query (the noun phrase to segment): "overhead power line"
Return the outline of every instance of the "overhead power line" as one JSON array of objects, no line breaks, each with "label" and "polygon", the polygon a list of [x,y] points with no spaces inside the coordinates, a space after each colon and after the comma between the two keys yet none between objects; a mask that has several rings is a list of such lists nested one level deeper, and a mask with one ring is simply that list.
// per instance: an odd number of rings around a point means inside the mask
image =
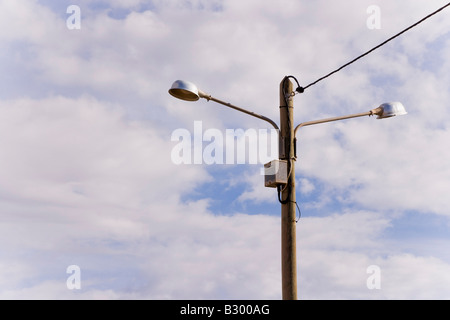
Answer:
[{"label": "overhead power line", "polygon": [[415,27],[436,14],[443,10],[447,7],[450,6],[450,2],[445,5],[434,12],[428,15],[419,21],[407,28],[388,39],[365,53],[361,55],[337,69],[324,76],[302,88],[300,88],[296,91],[301,92],[323,80],[340,71],[346,67],[352,64],[358,60],[366,56],[372,52],[386,44],[406,32]]}]

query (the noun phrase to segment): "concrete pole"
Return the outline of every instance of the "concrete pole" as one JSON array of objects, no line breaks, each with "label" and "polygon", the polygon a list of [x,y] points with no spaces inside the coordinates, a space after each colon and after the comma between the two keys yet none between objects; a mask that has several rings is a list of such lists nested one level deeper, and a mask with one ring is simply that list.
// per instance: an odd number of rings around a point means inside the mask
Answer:
[{"label": "concrete pole", "polygon": [[[281,243],[282,271],[282,296],[283,300],[297,300],[297,278],[296,255],[296,198],[295,194],[294,135],[293,108],[293,97],[289,95],[294,91],[292,82],[287,77],[283,79],[280,86],[280,159],[288,161],[288,174],[290,174],[286,188],[282,187],[281,198],[282,203],[281,214],[281,232],[282,236]],[[287,98],[284,93],[288,94]]]}]

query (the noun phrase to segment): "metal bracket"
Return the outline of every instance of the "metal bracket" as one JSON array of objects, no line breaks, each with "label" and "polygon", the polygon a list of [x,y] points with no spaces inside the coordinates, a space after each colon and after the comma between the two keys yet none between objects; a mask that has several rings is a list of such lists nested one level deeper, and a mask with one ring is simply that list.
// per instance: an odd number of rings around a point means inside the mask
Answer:
[{"label": "metal bracket", "polygon": [[286,141],[285,137],[280,136],[279,143],[279,159],[286,159],[287,157],[285,152],[286,148],[285,145]]}]

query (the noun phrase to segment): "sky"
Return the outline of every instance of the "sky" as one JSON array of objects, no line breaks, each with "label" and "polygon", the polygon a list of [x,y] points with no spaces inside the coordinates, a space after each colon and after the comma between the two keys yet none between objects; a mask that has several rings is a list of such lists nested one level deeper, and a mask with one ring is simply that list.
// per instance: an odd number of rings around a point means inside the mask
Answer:
[{"label": "sky", "polygon": [[[286,75],[294,75],[303,87],[332,71],[445,5],[447,1],[353,0],[328,1],[266,0],[116,0],[112,1],[0,0],[0,299],[281,299],[281,211],[275,188],[264,188],[263,163],[176,163],[173,154],[180,141],[173,138],[174,132],[190,132],[193,149],[200,140],[200,151],[216,145],[203,132],[226,135],[227,131],[272,129],[268,123],[209,101],[187,102],[175,99],[167,93],[175,79],[189,80],[213,96],[268,117],[279,123],[279,84]],[[387,101],[401,101],[409,114],[384,120],[366,117],[301,128],[297,134],[296,193],[301,216],[297,224],[298,298],[303,299],[450,299],[450,149],[445,146],[450,140],[450,8],[446,9],[374,52],[294,97],[294,123],[368,111]]]}]

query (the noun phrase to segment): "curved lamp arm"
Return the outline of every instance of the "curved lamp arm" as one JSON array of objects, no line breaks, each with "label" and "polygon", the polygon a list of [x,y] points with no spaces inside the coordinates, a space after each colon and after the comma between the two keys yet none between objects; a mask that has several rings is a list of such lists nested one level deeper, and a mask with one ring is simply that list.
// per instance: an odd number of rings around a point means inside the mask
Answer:
[{"label": "curved lamp arm", "polygon": [[368,112],[350,115],[346,116],[336,117],[319,120],[310,121],[301,123],[295,128],[294,133],[294,137],[296,136],[297,130],[301,128],[301,127],[318,124],[342,120],[359,117],[367,116],[371,116],[375,114],[374,112],[375,108],[374,110]]},{"label": "curved lamp arm", "polygon": [[215,98],[208,94],[198,89],[196,85],[190,82],[181,80],[176,80],[169,91],[169,93],[173,96],[179,99],[187,101],[196,101],[201,98],[221,104],[236,110],[247,114],[265,121],[270,123],[277,131],[279,134],[279,128],[277,124],[271,119],[248,110],[235,106],[231,104]]},{"label": "curved lamp arm", "polygon": [[271,119],[248,110],[232,105],[231,103],[227,103],[211,96],[206,96],[205,99],[210,100],[215,102],[226,106],[236,110],[247,114],[265,121],[269,123],[279,132],[279,128],[277,124],[272,120]]},{"label": "curved lamp arm", "polygon": [[388,103],[384,103],[377,108],[371,110],[371,111],[363,113],[354,114],[346,116],[337,117],[320,120],[310,121],[302,123],[297,126],[294,131],[294,138],[298,129],[305,126],[323,123],[341,120],[359,117],[368,116],[372,116],[377,115],[377,119],[383,119],[392,117],[400,115],[404,115],[407,114],[404,106],[399,102],[392,102]]}]

